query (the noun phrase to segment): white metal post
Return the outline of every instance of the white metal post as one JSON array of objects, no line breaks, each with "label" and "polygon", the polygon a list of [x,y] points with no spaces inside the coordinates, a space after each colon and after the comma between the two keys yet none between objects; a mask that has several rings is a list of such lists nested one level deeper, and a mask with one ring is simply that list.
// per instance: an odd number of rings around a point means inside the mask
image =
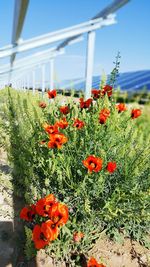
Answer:
[{"label": "white metal post", "polygon": [[91,31],[89,32],[88,33],[88,37],[87,50],[86,67],[86,77],[85,94],[85,99],[87,99],[91,97],[92,82],[93,70],[94,53],[95,43],[95,31]]},{"label": "white metal post", "polygon": [[[22,30],[24,22],[24,21],[26,14],[29,2],[29,0],[15,0],[14,18],[13,25],[12,41],[12,45],[16,45],[20,37]],[[13,53],[11,56],[11,68],[13,65],[13,63],[15,59],[16,55],[16,53]]]},{"label": "white metal post", "polygon": [[18,80],[18,90],[20,90],[20,80]]},{"label": "white metal post", "polygon": [[16,88],[16,81],[13,81],[12,84],[12,86],[15,90]]},{"label": "white metal post", "polygon": [[44,96],[45,88],[45,65],[42,65],[41,69],[42,67],[42,96]]},{"label": "white metal post", "polygon": [[20,84],[20,88],[22,91],[23,87],[22,78],[21,76]]},{"label": "white metal post", "polygon": [[23,90],[24,89],[23,78],[21,78],[21,89]]},{"label": "white metal post", "polygon": [[26,87],[25,78],[23,80],[23,87],[24,91],[26,91]]},{"label": "white metal post", "polygon": [[33,70],[32,73],[32,91],[34,95],[35,93],[35,70]]},{"label": "white metal post", "polygon": [[53,90],[54,88],[54,59],[53,57],[50,61],[50,90]]},{"label": "white metal post", "polygon": [[27,90],[29,90],[29,74],[27,77]]},{"label": "white metal post", "polygon": [[18,88],[18,84],[16,80],[15,82],[15,88],[17,91]]}]

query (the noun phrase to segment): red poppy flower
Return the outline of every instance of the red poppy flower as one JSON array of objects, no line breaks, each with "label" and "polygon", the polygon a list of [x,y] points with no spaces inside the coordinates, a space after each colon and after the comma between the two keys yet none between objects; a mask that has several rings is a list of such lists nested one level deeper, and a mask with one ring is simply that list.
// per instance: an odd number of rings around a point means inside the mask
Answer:
[{"label": "red poppy flower", "polygon": [[68,127],[68,123],[66,119],[67,118],[62,118],[60,121],[56,122],[56,124],[55,125],[60,128],[63,129],[67,128]]},{"label": "red poppy flower", "polygon": [[105,123],[107,119],[110,115],[110,110],[109,110],[105,108],[100,111],[99,120],[100,124],[105,124]]},{"label": "red poppy flower", "polygon": [[33,205],[26,207],[22,208],[21,212],[20,213],[20,218],[25,220],[28,221],[32,221],[34,219],[36,212],[35,205]]},{"label": "red poppy flower", "polygon": [[59,133],[58,132],[58,127],[55,123],[55,125],[48,125],[46,122],[43,126],[44,130],[49,134]]},{"label": "red poppy flower", "polygon": [[108,172],[112,173],[116,170],[117,166],[116,162],[108,162],[107,167],[106,168]]},{"label": "red poppy flower", "polygon": [[39,105],[39,107],[43,108],[47,108],[45,107],[47,106],[45,102],[40,102]]},{"label": "red poppy flower", "polygon": [[134,119],[140,116],[141,116],[142,112],[140,109],[132,109],[131,114],[131,118]]},{"label": "red poppy flower", "polygon": [[89,169],[87,170],[91,173],[92,171],[97,172],[98,172],[102,169],[102,165],[103,161],[101,158],[97,158],[97,157],[90,155],[92,156],[90,156],[86,159],[82,161],[84,166]]},{"label": "red poppy flower", "polygon": [[101,115],[102,113],[105,117],[109,117],[110,115],[110,110],[106,108],[105,108],[101,110],[100,113]]},{"label": "red poppy flower", "polygon": [[58,236],[59,232],[59,229],[56,224],[53,224],[55,223],[51,220],[48,220],[46,221],[47,227],[48,225],[51,230],[52,234],[50,241],[51,241],[55,240]]},{"label": "red poppy flower", "polygon": [[48,245],[51,240],[55,240],[53,238],[53,232],[49,225],[49,222],[43,222],[41,226],[39,225],[35,225],[35,226],[33,230],[32,238],[34,242],[36,249],[40,249],[46,247],[44,246]]},{"label": "red poppy flower", "polygon": [[96,260],[96,259],[92,257],[88,262],[87,267],[106,267],[102,264],[99,264]]},{"label": "red poppy flower", "polygon": [[111,97],[112,95],[112,88],[113,90],[112,86],[108,85],[105,85],[102,90],[101,93],[102,96],[106,94],[109,96],[107,97]]},{"label": "red poppy flower", "polygon": [[48,216],[49,212],[50,209],[55,202],[56,200],[53,194],[51,194],[47,196],[46,197],[39,200],[38,201],[36,204],[36,210],[37,214],[44,217]]},{"label": "red poppy flower", "polygon": [[63,204],[58,202],[59,203],[55,203],[52,207],[49,213],[49,216],[50,218],[56,226],[60,226],[64,224],[66,224],[67,220],[68,222],[69,215],[68,208],[67,206]]},{"label": "red poppy flower", "polygon": [[73,238],[74,242],[80,242],[80,241],[84,236],[85,235],[81,232],[76,232],[73,234]]},{"label": "red poppy flower", "polygon": [[102,114],[100,114],[99,119],[100,124],[105,124],[106,123],[107,117]]},{"label": "red poppy flower", "polygon": [[57,91],[55,89],[47,92],[48,94],[48,98],[51,99],[55,98],[57,94]]},{"label": "red poppy flower", "polygon": [[80,103],[80,107],[81,109],[85,108],[89,108],[93,100],[91,98],[86,100],[85,102],[83,98],[81,98],[79,99]]},{"label": "red poppy flower", "polygon": [[60,112],[65,115],[67,115],[70,111],[70,110],[68,106],[61,106],[60,108]]},{"label": "red poppy flower", "polygon": [[68,139],[64,134],[60,133],[56,134],[51,134],[50,137],[50,141],[48,143],[48,148],[56,148],[60,149],[64,143],[65,143],[69,140]]},{"label": "red poppy flower", "polygon": [[116,107],[118,109],[118,113],[122,112],[127,110],[127,108],[125,104],[123,103],[119,103],[121,104],[117,104]]},{"label": "red poppy flower", "polygon": [[93,95],[93,97],[95,100],[101,97],[100,96],[101,91],[96,89],[92,89],[92,91],[91,91]]},{"label": "red poppy flower", "polygon": [[84,127],[85,123],[82,121],[78,119],[75,119],[74,122],[73,127],[77,127],[75,128],[80,129]]}]

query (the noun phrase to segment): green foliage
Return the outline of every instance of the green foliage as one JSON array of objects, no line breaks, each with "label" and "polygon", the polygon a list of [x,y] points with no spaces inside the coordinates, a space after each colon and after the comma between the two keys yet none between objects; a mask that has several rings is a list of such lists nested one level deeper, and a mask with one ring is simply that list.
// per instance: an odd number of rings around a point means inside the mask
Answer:
[{"label": "green foliage", "polygon": [[26,259],[29,260],[35,256],[36,255],[36,251],[33,244],[32,239],[32,230],[25,226],[25,230],[26,240],[24,251],[26,256]]},{"label": "green foliage", "polygon": [[[150,219],[150,156],[150,117],[148,116],[149,106],[143,111],[143,115],[137,119],[131,120],[130,106],[127,111],[120,113],[117,112],[114,101],[109,100],[107,96],[98,100],[89,110],[81,110],[73,98],[66,99],[71,111],[66,117],[69,124],[68,128],[60,131],[68,137],[68,142],[60,149],[50,149],[45,145],[41,145],[39,141],[48,140],[48,136],[44,131],[42,126],[45,122],[51,125],[58,121],[62,116],[59,111],[59,107],[62,100],[58,97],[49,103],[45,96],[44,100],[47,104],[46,108],[42,110],[38,105],[40,100],[40,96],[8,90],[7,109],[7,119],[9,124],[5,126],[5,130],[9,135],[10,144],[9,151],[10,160],[13,166],[13,182],[16,194],[23,197],[27,204],[35,203],[36,200],[50,193],[55,194],[59,201],[66,203],[69,208],[70,219],[66,226],[62,228],[59,238],[53,242],[46,248],[46,252],[52,256],[60,260],[65,259],[72,267],[75,261],[77,267],[80,261],[79,259],[82,253],[87,253],[104,228],[108,234],[121,242],[120,230],[126,236],[130,236],[143,242],[149,231]],[[97,173],[88,173],[82,162],[90,155],[94,155],[103,159],[103,167],[101,171]],[[109,108],[111,112],[110,118],[108,118],[106,124],[102,125],[98,123],[99,112],[104,108]],[[26,229],[27,243],[25,250],[28,258],[32,255],[31,231]],[[73,122],[73,118],[78,118],[85,122],[85,127],[79,130],[72,127]],[[107,162],[114,161],[117,163],[117,170],[111,174],[106,171]],[[73,233],[79,231],[84,232],[84,239],[79,243],[73,242]]]},{"label": "green foliage", "polygon": [[120,65],[120,61],[121,55],[120,57],[120,52],[118,52],[116,57],[116,61],[114,63],[115,66],[114,67],[112,71],[111,71],[109,84],[113,86],[114,87],[115,86],[115,82],[118,74],[119,72]]}]

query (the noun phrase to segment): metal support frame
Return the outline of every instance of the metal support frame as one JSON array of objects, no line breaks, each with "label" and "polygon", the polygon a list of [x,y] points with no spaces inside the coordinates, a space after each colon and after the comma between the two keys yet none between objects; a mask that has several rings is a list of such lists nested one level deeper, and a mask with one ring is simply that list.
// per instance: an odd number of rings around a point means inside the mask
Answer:
[{"label": "metal support frame", "polygon": [[[12,39],[12,43],[14,46],[17,45],[19,39],[21,34],[24,22],[24,21],[26,14],[29,2],[29,0],[15,0],[14,18],[13,25]],[[15,59],[16,53],[13,53],[11,56],[10,63],[11,61],[11,66],[12,66]]]},{"label": "metal support frame", "polygon": [[33,70],[32,73],[32,91],[34,95],[35,93],[35,70]]},{"label": "metal support frame", "polygon": [[20,79],[20,90],[22,90],[22,79]]},{"label": "metal support frame", "polygon": [[29,67],[30,69],[30,66],[39,64],[39,63],[47,61],[48,62],[50,58],[53,58],[59,55],[60,55],[64,54],[65,50],[63,49],[62,49],[59,51],[55,51],[51,49],[50,49],[43,52],[37,53],[32,56],[29,56],[22,59],[16,61],[13,67],[13,71],[10,67],[9,64],[4,65],[3,68],[0,68],[0,77],[3,74],[14,71],[20,70],[24,68]]},{"label": "metal support frame", "polygon": [[[88,37],[86,67],[86,91],[85,96],[86,98],[90,97],[91,93],[92,80],[93,64],[94,56],[95,34],[95,30],[116,23],[114,14],[111,14],[131,0],[114,0],[110,5],[100,12],[89,21],[61,30],[43,35],[24,41],[19,41],[20,36],[22,29],[29,1],[30,0],[16,0],[15,10],[14,15],[14,19],[12,41],[12,45],[6,46],[0,49],[0,58],[11,56],[11,66],[7,68],[3,68],[2,72],[0,72],[0,78],[5,79],[7,74],[10,79],[12,73],[28,72],[26,71],[34,68],[39,64],[39,60],[35,59],[36,60],[31,59],[31,62],[28,61],[28,67],[24,60],[24,66],[21,61],[17,63],[13,69],[13,61],[14,63],[16,53],[18,53],[29,50],[59,41],[63,40],[63,42],[56,47],[53,52],[57,52],[64,47],[76,42],[76,41],[81,40],[84,33],[88,33]],[[50,88],[53,89],[53,80],[54,76],[53,63],[53,58],[50,62],[51,67],[50,80]],[[41,54],[40,63],[44,64],[47,57],[45,59]],[[33,78],[33,93],[35,89],[35,72],[32,78]],[[44,85],[44,77],[42,83],[42,93],[45,90]],[[45,70],[42,70],[42,77],[46,76],[45,75]],[[12,77],[10,80],[12,81]]]},{"label": "metal support frame", "polygon": [[92,82],[93,72],[94,53],[95,43],[95,31],[91,31],[89,32],[88,33],[88,37],[87,50],[86,67],[86,81],[85,94],[85,98],[88,99],[91,95]]},{"label": "metal support frame", "polygon": [[106,19],[98,18],[98,19],[79,24],[75,26],[71,27],[61,30],[51,33],[39,36],[40,37],[33,38],[22,42],[15,47],[8,48],[8,46],[1,49],[0,50],[0,58],[6,57],[11,55],[14,53],[18,53],[42,46],[49,44],[56,43],[54,42],[60,41],[67,38],[81,35],[87,32],[101,28],[101,27],[110,25],[116,23],[115,19],[115,15],[108,15]]},{"label": "metal support frame", "polygon": [[54,58],[51,58],[50,63],[50,90],[53,90],[54,88]]},{"label": "metal support frame", "polygon": [[27,75],[27,90],[29,90],[29,75]]},{"label": "metal support frame", "polygon": [[25,92],[26,88],[25,78],[25,76],[23,79],[23,89]]},{"label": "metal support frame", "polygon": [[108,14],[116,12],[117,10],[126,4],[130,1],[132,0],[114,0],[112,3],[105,8],[92,18],[93,20],[101,17],[102,18],[106,18]]},{"label": "metal support frame", "polygon": [[[13,76],[15,75],[19,75],[19,74],[23,73],[25,74],[29,72],[29,70],[31,70],[38,66],[39,65],[48,63],[51,57],[49,56],[47,56],[46,60],[45,58],[39,59],[39,60],[32,63],[29,62],[29,64],[22,65],[20,68],[18,67],[11,71],[12,76],[11,80],[13,80]],[[3,80],[5,77],[7,80],[10,70],[5,71],[0,73],[0,79],[2,76]],[[54,54],[53,57],[54,59]]]},{"label": "metal support frame", "polygon": [[[86,33],[88,30],[95,29],[108,25],[113,24],[116,22],[114,18],[116,16],[112,15],[106,18],[106,20],[100,19],[93,21],[91,21],[77,25],[73,27],[69,28],[70,29],[69,34],[70,36],[70,30],[72,35],[74,36],[75,32],[81,33]],[[38,42],[38,46],[40,41],[41,41],[43,46],[43,39],[42,41],[43,36],[41,37],[40,35],[40,37],[31,39],[31,40],[24,42],[16,47],[17,48],[12,48],[11,54],[12,52],[13,54],[13,49],[16,49],[20,47],[25,44],[25,47],[27,44],[26,50],[30,50],[32,48],[26,43],[31,43],[32,47],[36,44],[32,43],[33,39],[34,39],[35,42]],[[64,37],[64,35],[62,36],[58,30],[57,35],[56,33],[54,33],[50,34],[52,36],[53,35],[60,38],[61,39],[65,38]],[[0,57],[6,56],[5,51],[6,53],[5,49],[1,49],[3,50],[0,50]],[[68,34],[68,30],[64,29],[66,30],[61,30],[62,34],[67,34]],[[19,65],[13,68],[16,69],[23,70],[21,69],[20,68],[20,64],[17,64]],[[60,48],[60,46],[57,52],[58,53],[61,53]],[[71,43],[75,42],[76,41],[71,39],[70,42]],[[48,35],[45,35],[45,38],[49,38],[49,33]],[[28,66],[27,68],[31,67],[28,61]],[[3,71],[5,72],[1,72],[0,74],[4,74],[7,72]],[[10,47],[7,46],[8,51],[10,49],[11,51]],[[54,40],[52,37],[53,41],[51,40],[52,43]],[[22,67],[24,66],[21,63]],[[34,64],[36,65],[38,62]],[[56,51],[54,51],[55,52],[56,54]],[[4,55],[3,53],[4,51]],[[58,33],[59,32],[59,35]],[[56,42],[56,39],[55,40]]]},{"label": "metal support frame", "polygon": [[44,96],[45,88],[45,66],[44,63],[41,67],[42,75],[42,96]]}]

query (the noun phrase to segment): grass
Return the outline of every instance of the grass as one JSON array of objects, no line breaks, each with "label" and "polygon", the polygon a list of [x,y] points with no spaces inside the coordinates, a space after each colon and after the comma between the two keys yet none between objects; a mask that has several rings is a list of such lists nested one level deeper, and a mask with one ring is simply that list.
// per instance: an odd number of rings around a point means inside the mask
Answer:
[{"label": "grass", "polygon": [[[49,136],[44,130],[43,125],[45,123],[53,125],[64,117],[60,112],[59,108],[62,104],[61,96],[57,97],[53,100],[49,101],[46,94],[42,100],[38,92],[35,96],[30,92],[17,92],[11,89],[0,91],[2,104],[1,112],[2,116],[1,120],[2,130],[5,134],[1,140],[1,144],[6,143],[10,162],[13,168],[13,183],[15,194],[22,197],[27,205],[35,203],[40,199],[51,193],[55,195],[57,199],[65,204],[69,209],[69,220],[65,226],[61,228],[60,233],[58,238],[45,248],[46,252],[57,260],[64,260],[72,266],[81,266],[80,259],[82,253],[86,256],[101,232],[105,231],[109,236],[119,240],[120,236],[120,230],[123,235],[139,241],[149,247],[147,237],[149,232],[150,218],[149,208],[150,192],[150,126],[149,105],[139,108],[142,109],[142,115],[135,119],[131,119],[131,109],[140,107],[135,103],[127,106],[127,111],[118,113],[116,106],[115,97],[109,98],[106,96],[99,99],[87,109],[80,109],[78,101],[71,97],[66,99],[66,104],[71,111],[65,116],[68,123],[68,128],[58,130],[69,139],[60,149],[48,148]],[[90,173],[83,163],[91,154],[103,160],[101,171]],[[35,252],[34,245],[31,239],[32,230],[26,227],[27,243],[31,245],[26,247],[26,253],[28,258]],[[99,114],[104,108],[110,110],[110,115],[104,124],[99,124]],[[74,118],[78,118],[86,124],[82,129],[73,128]],[[76,232],[84,232],[84,237],[81,241],[77,243],[73,241],[73,234]],[[116,170],[110,174],[106,169],[108,162],[116,162],[117,166]],[[40,101],[44,101],[47,105],[45,109],[39,107]],[[32,223],[39,224],[38,218]],[[39,143],[44,140],[44,144]]]}]

